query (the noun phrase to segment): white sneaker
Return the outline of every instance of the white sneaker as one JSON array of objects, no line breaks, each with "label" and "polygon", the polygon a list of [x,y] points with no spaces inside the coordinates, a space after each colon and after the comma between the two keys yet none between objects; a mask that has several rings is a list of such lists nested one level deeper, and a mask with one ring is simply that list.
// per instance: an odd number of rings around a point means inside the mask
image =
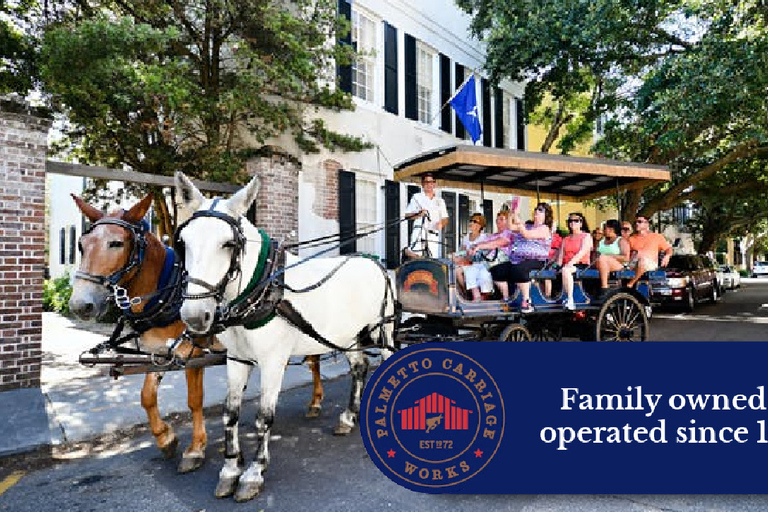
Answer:
[{"label": "white sneaker", "polygon": [[571,311],[575,311],[575,305],[572,299],[564,299],[562,304],[563,304],[564,309]]}]

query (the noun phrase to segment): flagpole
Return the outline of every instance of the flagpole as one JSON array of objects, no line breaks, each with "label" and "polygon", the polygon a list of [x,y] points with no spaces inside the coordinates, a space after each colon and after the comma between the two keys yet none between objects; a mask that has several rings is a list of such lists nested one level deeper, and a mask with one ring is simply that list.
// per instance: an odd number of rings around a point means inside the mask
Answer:
[{"label": "flagpole", "polygon": [[429,125],[433,124],[442,111],[458,93],[469,80],[469,79],[475,75],[475,69],[473,69],[471,73],[466,77],[459,87],[456,88],[453,94],[440,108],[430,122]]}]

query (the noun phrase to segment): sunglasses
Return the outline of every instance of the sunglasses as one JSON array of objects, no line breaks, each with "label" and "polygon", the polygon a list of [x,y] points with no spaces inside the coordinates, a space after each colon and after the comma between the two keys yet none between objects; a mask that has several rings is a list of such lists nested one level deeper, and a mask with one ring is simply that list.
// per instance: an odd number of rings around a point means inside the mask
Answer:
[{"label": "sunglasses", "polygon": [[636,219],[635,224],[639,224],[648,223],[648,221],[646,220],[637,220]]},{"label": "sunglasses", "polygon": [[540,212],[546,212],[546,209],[543,207],[538,207],[533,211]]},{"label": "sunglasses", "polygon": [[470,219],[469,222],[470,223],[475,223],[479,224],[480,223],[479,221],[474,219]]},{"label": "sunglasses", "polygon": [[582,222],[581,219],[576,218],[570,219],[570,218],[566,221],[569,223],[580,223]]},{"label": "sunglasses", "polygon": [[422,182],[426,184],[429,183],[436,183],[436,180],[425,180]]},{"label": "sunglasses", "polygon": [[622,226],[621,231],[628,231],[626,232],[630,231],[631,228],[627,227],[623,227]]}]

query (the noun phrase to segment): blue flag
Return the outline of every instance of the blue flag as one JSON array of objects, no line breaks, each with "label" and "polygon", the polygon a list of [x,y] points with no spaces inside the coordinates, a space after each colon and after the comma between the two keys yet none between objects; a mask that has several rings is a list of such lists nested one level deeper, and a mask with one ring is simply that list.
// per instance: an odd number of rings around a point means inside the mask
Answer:
[{"label": "blue flag", "polygon": [[463,85],[449,101],[459,119],[462,123],[474,143],[481,138],[482,130],[479,120],[474,73]]}]

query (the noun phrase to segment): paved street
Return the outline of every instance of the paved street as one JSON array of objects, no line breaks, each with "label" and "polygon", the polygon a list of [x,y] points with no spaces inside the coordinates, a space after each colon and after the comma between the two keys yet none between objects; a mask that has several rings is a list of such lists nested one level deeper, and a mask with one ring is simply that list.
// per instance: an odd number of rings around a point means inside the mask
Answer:
[{"label": "paved street", "polygon": [[[55,449],[55,460],[29,455],[0,460],[0,511],[39,512],[70,510],[216,511],[237,509],[287,511],[306,510],[329,511],[397,510],[402,511],[482,510],[495,511],[677,511],[768,511],[768,496],[623,496],[613,495],[591,496],[437,496],[412,493],[390,482],[377,470],[368,457],[358,433],[342,439],[331,435],[336,418],[347,398],[349,380],[347,376],[326,380],[326,403],[321,418],[312,420],[302,417],[310,390],[304,385],[282,393],[271,450],[272,460],[264,494],[249,504],[235,504],[231,499],[217,500],[212,496],[222,462],[223,431],[220,418],[220,404],[207,408],[207,423],[209,431],[208,462],[194,474],[176,475],[177,460],[163,460],[146,428],[125,429],[93,441],[76,443],[62,439]],[[701,304],[692,315],[667,310],[656,313],[650,324],[654,341],[768,340],[768,280],[747,280],[741,290],[727,293],[719,304]],[[51,391],[65,384],[75,386],[66,373],[76,372],[81,386],[95,379],[108,389],[111,381],[87,373],[94,370],[78,370],[46,348],[47,363],[44,369],[44,386]],[[256,408],[249,402],[241,419],[246,456],[252,457],[254,446],[252,421]],[[183,447],[192,433],[184,414],[172,416]],[[143,415],[137,403],[139,388],[122,390],[137,418]],[[206,383],[206,391],[224,384],[214,379]],[[96,411],[101,404],[90,404]]]}]

